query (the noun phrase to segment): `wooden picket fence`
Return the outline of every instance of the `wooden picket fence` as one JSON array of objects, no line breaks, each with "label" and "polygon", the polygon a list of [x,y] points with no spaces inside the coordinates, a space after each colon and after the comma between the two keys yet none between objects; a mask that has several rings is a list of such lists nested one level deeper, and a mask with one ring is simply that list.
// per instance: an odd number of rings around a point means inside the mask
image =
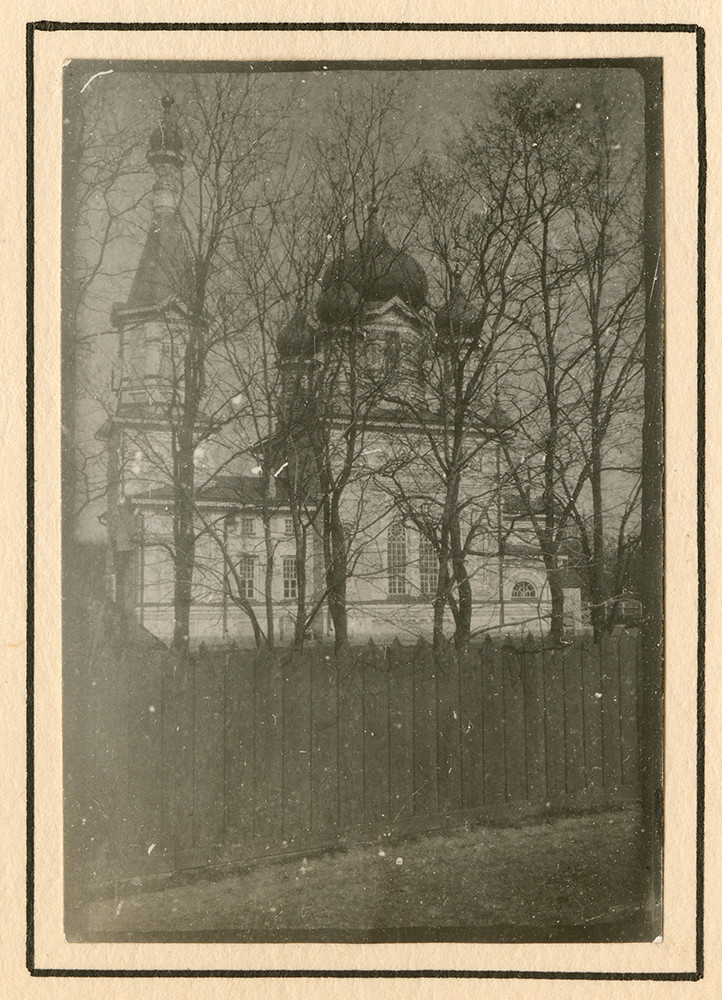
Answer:
[{"label": "wooden picket fence", "polygon": [[637,636],[629,631],[596,645],[586,639],[556,650],[509,647],[487,641],[459,656],[451,645],[437,654],[426,645],[348,648],[337,656],[325,646],[271,653],[248,650],[202,651],[182,664],[161,643],[115,622],[77,663],[65,696],[73,699],[74,730],[66,741],[66,825],[75,869],[98,881],[181,869],[239,858],[265,857],[350,841],[415,833],[472,820],[509,822],[529,814],[613,805],[637,795]]}]

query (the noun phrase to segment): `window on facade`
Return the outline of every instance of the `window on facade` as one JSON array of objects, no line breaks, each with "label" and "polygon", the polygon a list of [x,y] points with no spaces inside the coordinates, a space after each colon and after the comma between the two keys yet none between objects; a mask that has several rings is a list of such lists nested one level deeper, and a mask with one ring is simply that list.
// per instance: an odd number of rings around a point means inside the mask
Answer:
[{"label": "window on facade", "polygon": [[511,594],[512,598],[527,599],[536,597],[536,589],[533,583],[527,580],[521,580],[514,584]]},{"label": "window on facade", "polygon": [[251,555],[247,555],[240,558],[238,568],[238,580],[241,598],[252,599],[255,597],[255,557]]},{"label": "window on facade", "polygon": [[243,536],[253,536],[256,534],[255,519],[251,517],[240,517],[240,531]]},{"label": "window on facade", "polygon": [[439,570],[437,554],[430,540],[421,535],[420,539],[419,556],[420,586],[421,592],[426,595],[435,595],[438,585]]},{"label": "window on facade", "polygon": [[174,566],[172,557],[168,549],[160,545],[148,545],[141,548],[141,577],[140,602],[145,605],[158,604],[172,604],[174,585]]},{"label": "window on facade", "polygon": [[293,535],[294,533],[293,518],[284,518],[284,531],[285,535]]},{"label": "window on facade", "polygon": [[388,589],[389,595],[402,595],[407,593],[406,566],[406,534],[404,526],[400,521],[395,521],[389,527],[387,537]]},{"label": "window on facade", "polygon": [[398,366],[400,358],[400,342],[398,332],[392,332],[387,335],[386,341],[385,358],[384,360],[386,371],[391,372],[395,371]]},{"label": "window on facade", "polygon": [[293,556],[283,556],[283,577],[284,599],[291,599],[297,597],[297,575],[296,558]]}]

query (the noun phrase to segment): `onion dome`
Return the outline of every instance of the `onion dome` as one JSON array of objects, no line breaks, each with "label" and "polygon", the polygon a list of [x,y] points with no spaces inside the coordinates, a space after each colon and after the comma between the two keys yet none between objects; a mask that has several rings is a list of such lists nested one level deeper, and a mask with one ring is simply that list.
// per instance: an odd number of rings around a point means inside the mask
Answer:
[{"label": "onion dome", "polygon": [[[397,297],[414,309],[418,309],[425,304],[428,288],[427,278],[422,268],[412,256],[404,251],[392,248],[376,218],[377,207],[374,203],[370,207],[367,227],[357,249],[343,254],[328,266],[321,280],[323,292],[316,312],[323,322],[340,322],[338,315],[348,317],[350,303],[357,309],[359,302],[385,302]],[[357,295],[355,303],[351,291]]]},{"label": "onion dome", "polygon": [[303,300],[299,300],[295,313],[288,323],[282,327],[276,339],[276,349],[280,360],[287,361],[302,357],[306,357],[315,353],[316,341],[315,330],[307,323],[305,307],[301,304]]},{"label": "onion dome", "polygon": [[498,436],[506,436],[514,433],[515,421],[503,407],[496,400],[492,407],[482,419],[483,424]]},{"label": "onion dome", "polygon": [[482,331],[483,323],[481,311],[472,306],[460,285],[459,272],[455,271],[451,277],[452,286],[448,302],[438,309],[435,314],[434,326],[442,341],[462,340],[462,341],[478,339]]},{"label": "onion dome", "polygon": [[164,96],[161,101],[163,112],[161,120],[151,134],[147,156],[148,161],[152,163],[165,160],[182,164],[184,161],[182,140],[174,98],[170,96]]},{"label": "onion dome", "polygon": [[358,312],[361,299],[354,286],[347,281],[341,280],[329,284],[324,290],[317,303],[316,312],[319,319],[322,323],[333,325],[344,325],[349,323]]}]

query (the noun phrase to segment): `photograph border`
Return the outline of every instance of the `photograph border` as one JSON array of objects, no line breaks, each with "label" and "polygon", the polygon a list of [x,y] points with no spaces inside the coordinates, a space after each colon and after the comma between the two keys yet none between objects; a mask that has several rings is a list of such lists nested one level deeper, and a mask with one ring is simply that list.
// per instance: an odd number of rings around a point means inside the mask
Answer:
[{"label": "photograph border", "polygon": [[[27,152],[27,409],[28,568],[27,609],[28,670],[27,675],[27,889],[26,964],[31,976],[147,978],[475,978],[504,979],[697,981],[704,972],[704,742],[705,512],[704,508],[705,382],[705,258],[706,163],[705,32],[697,24],[663,24],[523,23],[511,24],[328,22],[183,23],[122,23],[38,21],[26,24]],[[36,966],[34,927],[35,894],[34,801],[35,792],[34,755],[34,565],[33,558],[35,482],[33,409],[34,405],[34,345],[33,300],[36,285],[33,258],[35,228],[33,167],[35,151],[32,125],[35,107],[34,74],[34,36],[37,31],[97,31],[322,31],[575,32],[654,32],[695,33],[696,39],[697,80],[698,174],[697,264],[698,272],[697,316],[697,528],[698,596],[697,688],[696,965],[689,972],[555,972],[523,970],[305,969],[55,969]],[[378,60],[353,60],[350,65],[367,65]],[[519,64],[533,65],[534,60],[519,60]],[[607,66],[614,60],[597,60]],[[445,65],[453,65],[453,60],[444,60]],[[383,62],[393,67],[393,60]],[[500,60],[507,65],[514,60]]]}]

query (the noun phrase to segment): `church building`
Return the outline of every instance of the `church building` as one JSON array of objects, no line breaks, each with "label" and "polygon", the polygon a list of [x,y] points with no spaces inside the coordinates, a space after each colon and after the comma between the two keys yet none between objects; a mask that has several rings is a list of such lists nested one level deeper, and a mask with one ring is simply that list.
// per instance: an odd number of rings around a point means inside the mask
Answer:
[{"label": "church building", "polygon": [[[341,627],[348,642],[432,639],[435,626],[451,637],[466,600],[470,636],[546,631],[551,605],[545,567],[529,518],[500,483],[500,435],[514,435],[513,422],[492,392],[454,454],[455,466],[443,464],[451,427],[442,402],[456,338],[467,345],[483,338],[480,317],[462,291],[461,275],[451,275],[448,301],[433,311],[425,271],[408,249],[391,246],[372,202],[359,243],[330,261],[313,296],[298,298],[296,312],[276,333],[273,363],[278,374],[278,396],[268,417],[268,435],[249,450],[238,448],[232,419],[216,429],[212,418],[199,412],[191,496],[179,496],[177,436],[184,414],[180,403],[194,267],[179,204],[185,156],[173,100],[165,97],[163,119],[151,134],[146,158],[155,172],[150,225],[128,298],[112,310],[119,341],[114,410],[101,431],[108,451],[109,586],[113,597],[161,640],[171,642],[175,624],[178,504],[191,504],[194,530],[189,642],[250,644],[265,636],[280,645],[304,638],[331,643]],[[572,615],[580,591],[572,588],[565,596]]]}]

